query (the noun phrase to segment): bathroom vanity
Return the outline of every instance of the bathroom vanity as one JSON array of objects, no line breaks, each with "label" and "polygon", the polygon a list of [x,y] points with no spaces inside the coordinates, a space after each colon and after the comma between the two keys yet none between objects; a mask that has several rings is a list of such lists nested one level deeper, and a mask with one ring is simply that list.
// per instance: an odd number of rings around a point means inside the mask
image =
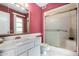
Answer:
[{"label": "bathroom vanity", "polygon": [[41,39],[40,35],[42,34],[38,33],[34,33],[36,34],[31,34],[21,35],[17,35],[13,36],[15,35],[11,36],[3,37],[4,41],[4,42],[0,44],[0,55],[3,56],[40,56],[40,47]]}]

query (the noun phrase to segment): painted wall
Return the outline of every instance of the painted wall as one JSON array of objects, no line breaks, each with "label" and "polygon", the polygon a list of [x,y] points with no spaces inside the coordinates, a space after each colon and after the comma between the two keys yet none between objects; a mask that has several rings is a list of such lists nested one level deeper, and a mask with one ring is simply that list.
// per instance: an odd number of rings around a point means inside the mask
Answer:
[{"label": "painted wall", "polygon": [[[43,18],[43,14],[44,12],[49,10],[52,9],[59,7],[63,5],[65,5],[65,3],[48,3],[48,4],[44,10],[43,10],[38,6],[34,3],[30,3],[29,2],[28,7],[30,11],[30,33],[39,33],[39,32],[43,34],[44,32],[43,29],[43,22],[44,24],[43,20],[45,20]],[[42,36],[42,43],[43,41],[43,35]]]},{"label": "painted wall", "polygon": [[[34,3],[29,3],[28,6],[30,13],[30,33],[39,33],[43,34],[43,14],[42,10],[39,6]],[[40,36],[42,36],[42,40],[41,40],[43,43],[43,35]]]},{"label": "painted wall", "polygon": [[27,14],[23,14],[13,10],[9,8],[2,5],[0,5],[0,11],[6,12],[10,13],[10,33],[14,33],[14,18],[12,12],[15,12],[23,15],[26,16],[26,18],[25,16],[23,23],[24,21],[24,27],[23,28],[25,29],[23,30],[25,34],[27,31],[26,26],[27,20],[26,22],[27,16]]},{"label": "painted wall", "polygon": [[46,11],[59,7],[62,6],[66,4],[69,4],[67,3],[48,3],[45,9],[43,10]]},{"label": "painted wall", "polygon": [[33,33],[37,33],[42,32],[42,19],[43,21],[42,14],[42,9],[34,3],[29,3],[28,6],[30,13],[30,32]]}]

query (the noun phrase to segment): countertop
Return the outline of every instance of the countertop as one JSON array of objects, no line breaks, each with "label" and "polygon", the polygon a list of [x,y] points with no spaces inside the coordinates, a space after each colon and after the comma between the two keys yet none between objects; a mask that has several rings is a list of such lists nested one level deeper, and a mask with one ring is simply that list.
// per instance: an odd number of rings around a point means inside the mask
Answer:
[{"label": "countertop", "polygon": [[16,34],[12,33],[14,34],[1,34],[0,37],[4,37],[11,36],[22,35],[31,35],[29,34],[33,35],[36,35],[41,36],[41,33],[24,33]]}]

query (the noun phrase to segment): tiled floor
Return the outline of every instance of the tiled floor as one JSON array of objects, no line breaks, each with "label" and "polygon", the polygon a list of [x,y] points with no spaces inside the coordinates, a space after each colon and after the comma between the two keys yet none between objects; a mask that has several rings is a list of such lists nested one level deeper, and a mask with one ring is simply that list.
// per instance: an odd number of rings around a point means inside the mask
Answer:
[{"label": "tiled floor", "polygon": [[47,45],[48,44],[43,44],[41,47],[42,53],[41,51],[43,57],[44,56],[76,56],[77,55],[76,52],[74,52],[64,49],[51,46]]}]

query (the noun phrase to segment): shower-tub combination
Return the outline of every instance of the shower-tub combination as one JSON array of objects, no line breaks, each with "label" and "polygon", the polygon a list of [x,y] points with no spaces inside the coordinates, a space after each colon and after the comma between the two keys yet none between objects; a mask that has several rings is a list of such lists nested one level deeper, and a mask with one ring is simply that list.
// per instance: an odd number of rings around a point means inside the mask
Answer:
[{"label": "shower-tub combination", "polygon": [[[76,45],[77,43],[76,44],[77,38],[76,39],[77,34],[76,36],[77,32],[76,26],[77,22],[76,23],[77,19],[77,5],[75,4],[66,4],[66,5],[53,9],[48,11],[44,13],[45,17],[45,21],[44,19],[45,23],[44,26],[45,26],[44,30],[45,29],[44,35],[45,33],[44,38],[45,39],[44,42],[45,43],[44,45],[43,43],[43,47],[45,47],[47,50],[48,51],[53,51],[48,54],[51,55],[49,54],[54,55],[68,55],[68,54],[72,55],[76,55],[77,49]],[[50,48],[46,48],[48,46],[46,45],[45,44],[47,44],[48,44]],[[62,52],[64,53],[61,53]]]}]

